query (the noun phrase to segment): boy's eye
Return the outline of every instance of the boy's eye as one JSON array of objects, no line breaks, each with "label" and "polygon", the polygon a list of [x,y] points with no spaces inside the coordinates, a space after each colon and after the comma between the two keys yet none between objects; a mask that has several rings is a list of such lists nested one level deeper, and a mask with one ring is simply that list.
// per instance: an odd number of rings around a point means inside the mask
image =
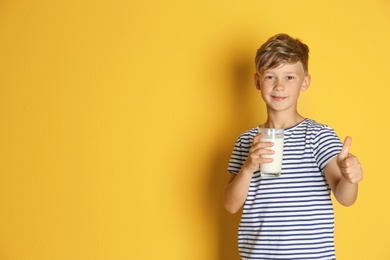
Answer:
[{"label": "boy's eye", "polygon": [[293,80],[295,78],[292,76],[287,76],[287,78],[286,76],[287,80]]},{"label": "boy's eye", "polygon": [[266,76],[263,78],[266,80],[270,80],[274,79],[274,77],[270,75]]}]

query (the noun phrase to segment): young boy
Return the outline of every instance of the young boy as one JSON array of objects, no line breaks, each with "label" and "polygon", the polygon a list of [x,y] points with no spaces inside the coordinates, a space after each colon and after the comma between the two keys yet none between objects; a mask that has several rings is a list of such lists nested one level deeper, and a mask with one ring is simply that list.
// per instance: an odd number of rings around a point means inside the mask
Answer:
[{"label": "young boy", "polygon": [[228,169],[231,175],[226,188],[225,201],[225,209],[231,213],[236,213],[243,205],[243,210],[238,233],[239,252],[242,259],[335,259],[334,236],[334,216],[330,193],[332,192],[339,203],[345,206],[354,204],[358,191],[358,184],[362,179],[362,168],[357,158],[348,152],[352,139],[347,137],[343,144],[331,127],[318,123],[299,114],[297,110],[297,103],[300,92],[307,90],[310,84],[310,76],[308,72],[308,46],[300,41],[285,34],[278,34],[267,41],[258,49],[255,60],[256,65],[255,84],[266,104],[267,118],[260,128],[283,128],[285,132],[282,172],[280,177],[262,177],[258,167],[263,163],[270,163],[272,159],[262,158],[262,155],[274,153],[269,149],[274,143],[259,141],[262,136],[256,127],[241,134],[237,140],[231,156]]}]

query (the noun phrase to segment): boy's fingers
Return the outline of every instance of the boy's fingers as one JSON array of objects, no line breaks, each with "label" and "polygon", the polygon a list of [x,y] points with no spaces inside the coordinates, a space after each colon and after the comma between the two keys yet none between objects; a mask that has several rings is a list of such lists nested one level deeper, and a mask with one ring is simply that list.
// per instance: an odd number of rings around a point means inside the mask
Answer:
[{"label": "boy's fingers", "polygon": [[258,134],[253,138],[252,145],[259,143],[261,138],[263,137],[263,133],[260,133]]},{"label": "boy's fingers", "polygon": [[349,156],[349,152],[352,141],[352,138],[348,136],[347,136],[344,141],[342,149],[339,155],[339,161],[344,160]]}]

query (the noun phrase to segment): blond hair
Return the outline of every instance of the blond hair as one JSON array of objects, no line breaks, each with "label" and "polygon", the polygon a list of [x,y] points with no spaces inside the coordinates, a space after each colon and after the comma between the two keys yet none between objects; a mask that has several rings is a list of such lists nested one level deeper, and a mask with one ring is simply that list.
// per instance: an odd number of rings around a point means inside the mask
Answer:
[{"label": "blond hair", "polygon": [[280,65],[286,63],[295,63],[299,61],[301,62],[305,74],[308,74],[308,59],[309,49],[307,45],[302,42],[298,39],[295,39],[290,36],[286,34],[277,34],[266,41],[257,51],[255,59],[256,68],[256,72],[261,74],[264,70],[278,67]]}]

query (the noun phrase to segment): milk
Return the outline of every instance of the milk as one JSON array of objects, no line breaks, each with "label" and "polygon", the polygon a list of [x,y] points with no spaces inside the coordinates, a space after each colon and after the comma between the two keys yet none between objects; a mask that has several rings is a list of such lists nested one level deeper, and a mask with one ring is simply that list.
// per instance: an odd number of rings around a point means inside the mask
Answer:
[{"label": "milk", "polygon": [[260,165],[261,175],[280,176],[281,172],[282,165],[283,151],[284,142],[283,129],[260,129],[260,131],[265,133],[265,137],[261,138],[261,142],[273,142],[274,144],[272,147],[266,148],[275,151],[273,155],[262,155],[263,158],[273,158],[273,162],[269,163],[263,163]]}]

